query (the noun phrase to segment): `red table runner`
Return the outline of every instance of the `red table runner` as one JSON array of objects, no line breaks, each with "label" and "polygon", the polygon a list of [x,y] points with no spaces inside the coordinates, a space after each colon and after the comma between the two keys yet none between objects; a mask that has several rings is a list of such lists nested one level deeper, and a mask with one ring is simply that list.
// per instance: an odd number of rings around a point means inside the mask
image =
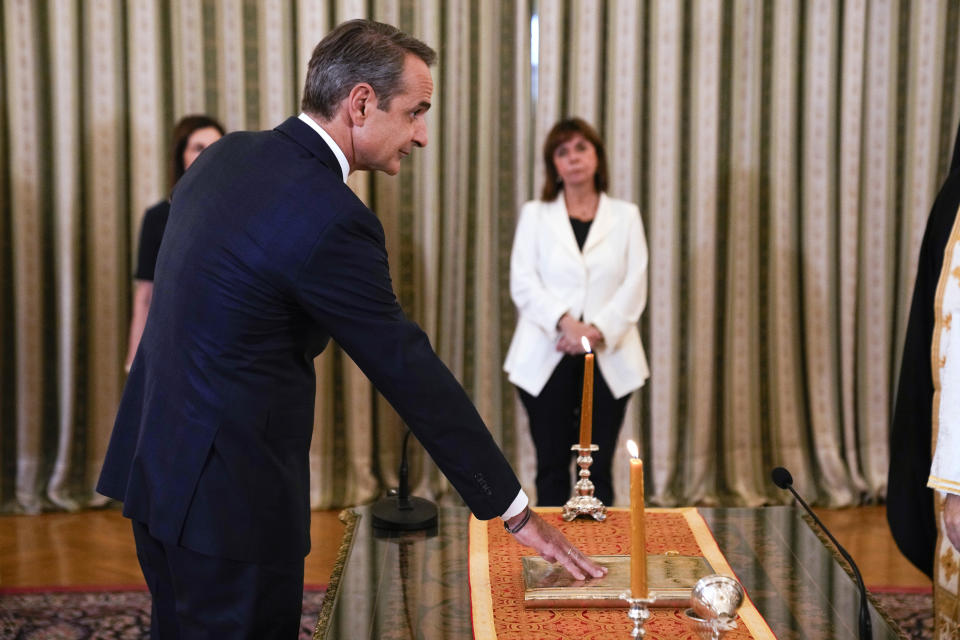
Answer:
[{"label": "red table runner", "polygon": [[[626,602],[623,608],[559,609],[525,608],[521,556],[534,554],[532,550],[522,547],[503,528],[499,519],[482,522],[470,516],[469,567],[474,637],[478,640],[547,640],[577,638],[599,640],[628,638],[632,625],[626,614]],[[662,554],[676,550],[680,555],[704,556],[717,573],[735,576],[718,547],[707,525],[695,508],[646,509],[647,554]],[[579,548],[590,555],[629,555],[630,518],[628,509],[609,509],[606,522],[580,519],[568,523],[561,519],[561,508],[537,508],[537,512],[547,521],[557,527]],[[684,616],[682,610],[656,608],[646,624],[647,638],[698,639],[697,632]],[[737,628],[724,634],[725,640],[757,639],[764,640],[776,638],[750,600],[748,594],[739,612]]]}]

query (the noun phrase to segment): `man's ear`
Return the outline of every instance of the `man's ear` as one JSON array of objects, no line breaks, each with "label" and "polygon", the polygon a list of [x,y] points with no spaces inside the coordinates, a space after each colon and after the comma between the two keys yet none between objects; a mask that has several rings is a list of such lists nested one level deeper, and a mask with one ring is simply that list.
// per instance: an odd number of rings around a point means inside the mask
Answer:
[{"label": "man's ear", "polygon": [[357,83],[351,90],[347,98],[347,106],[350,117],[354,124],[361,126],[365,120],[371,109],[376,108],[377,101],[375,93],[371,85],[364,83]]}]

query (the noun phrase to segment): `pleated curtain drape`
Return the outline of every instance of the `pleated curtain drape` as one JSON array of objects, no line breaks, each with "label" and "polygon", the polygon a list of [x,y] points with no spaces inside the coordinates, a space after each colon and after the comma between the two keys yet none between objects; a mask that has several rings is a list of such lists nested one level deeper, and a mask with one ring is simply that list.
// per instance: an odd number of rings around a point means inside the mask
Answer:
[{"label": "pleated curtain drape", "polygon": [[[395,289],[407,313],[424,327],[441,357],[463,383],[532,494],[534,455],[522,410],[500,367],[517,317],[509,296],[509,256],[518,207],[539,192],[544,173],[539,148],[555,120],[575,114],[593,123],[606,141],[611,171],[610,195],[639,203],[650,248],[649,302],[640,324],[653,376],[631,401],[623,435],[640,441],[647,462],[649,498],[654,504],[760,504],[784,500],[767,480],[771,466],[788,465],[799,489],[822,504],[843,505],[884,496],[889,455],[888,428],[919,244],[930,205],[944,176],[960,112],[960,4],[952,1],[836,0],[515,0],[259,0],[6,0],[2,3],[0,181],[0,506],[7,513],[101,505],[93,490],[122,388],[133,259],[142,212],[167,193],[168,137],[174,120],[189,113],[209,113],[233,130],[270,128],[296,112],[309,53],[325,32],[346,18],[367,17],[395,24],[437,48],[434,105],[428,117],[430,142],[395,176],[354,174],[348,183],[384,221]],[[345,354],[333,345],[317,359],[317,411],[311,455],[312,506],[329,508],[369,501],[395,482],[404,425]],[[415,491],[431,496],[451,494],[446,483],[417,445],[413,447]],[[619,501],[627,497],[626,465],[615,467]]]}]

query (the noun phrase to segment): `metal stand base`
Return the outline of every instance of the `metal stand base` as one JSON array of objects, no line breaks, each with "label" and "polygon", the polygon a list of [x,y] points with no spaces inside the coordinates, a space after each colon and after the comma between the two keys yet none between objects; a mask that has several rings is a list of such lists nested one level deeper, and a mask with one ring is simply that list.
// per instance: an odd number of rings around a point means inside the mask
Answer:
[{"label": "metal stand base", "polygon": [[372,517],[372,526],[379,529],[399,531],[413,531],[433,528],[437,527],[437,509],[435,504],[428,500],[413,496],[401,501],[400,496],[387,496],[377,501],[371,509]]},{"label": "metal stand base", "polygon": [[580,516],[587,516],[601,522],[606,519],[606,509],[602,502],[594,496],[594,485],[589,479],[590,474],[589,468],[593,460],[591,453],[600,449],[595,443],[585,447],[575,444],[570,449],[578,452],[577,463],[580,468],[579,479],[574,488],[574,494],[566,503],[563,508],[562,517],[565,521],[571,521]]}]

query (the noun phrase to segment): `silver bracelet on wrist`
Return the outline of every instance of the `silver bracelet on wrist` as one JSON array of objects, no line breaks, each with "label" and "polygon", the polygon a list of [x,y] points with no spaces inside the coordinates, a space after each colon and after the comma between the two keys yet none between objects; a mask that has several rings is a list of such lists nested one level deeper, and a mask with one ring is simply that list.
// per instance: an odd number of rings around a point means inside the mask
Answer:
[{"label": "silver bracelet on wrist", "polygon": [[506,531],[512,534],[516,534],[525,527],[529,520],[531,516],[532,510],[527,506],[525,516],[521,520],[515,527],[511,528],[505,520],[503,524]]}]

